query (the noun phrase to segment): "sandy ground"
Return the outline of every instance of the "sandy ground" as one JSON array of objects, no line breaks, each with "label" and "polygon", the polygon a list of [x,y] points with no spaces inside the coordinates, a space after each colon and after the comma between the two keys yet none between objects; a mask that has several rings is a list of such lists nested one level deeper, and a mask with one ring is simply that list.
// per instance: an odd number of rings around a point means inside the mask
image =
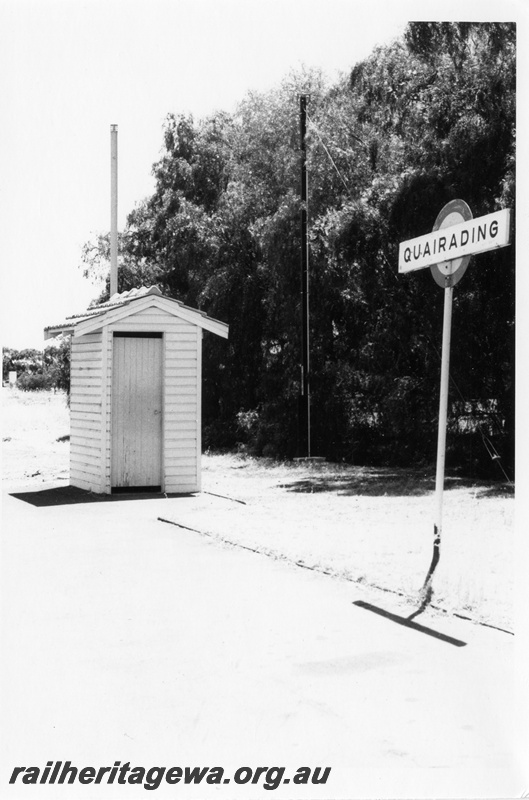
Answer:
[{"label": "sandy ground", "polygon": [[[377,587],[404,597],[414,607],[432,557],[434,498],[434,475],[418,471],[375,469],[328,464],[280,463],[240,456],[206,454],[203,458],[203,494],[191,512],[182,512],[175,501],[164,510],[163,517],[211,536],[328,573],[340,579]],[[434,607],[463,616],[513,632],[514,554],[514,487],[503,483],[474,484],[448,477],[445,490],[441,558],[434,581]],[[69,419],[64,394],[24,393],[3,388],[3,471],[5,488],[20,486],[67,485],[69,478]],[[214,494],[225,497],[224,503],[211,508]]]},{"label": "sandy ground", "polygon": [[[38,506],[39,492],[68,484],[68,415],[63,396],[8,394],[4,407],[4,488],[2,566],[2,798],[27,798],[28,785],[7,783],[13,765],[44,766],[49,759],[69,759],[79,767],[111,765],[115,760],[137,766],[223,766],[232,782],[218,786],[159,785],[157,796],[201,798],[353,798],[516,797],[529,788],[521,728],[526,720],[520,700],[523,669],[514,683],[517,636],[431,608],[414,621],[423,628],[404,625],[430,557],[431,481],[427,475],[331,466],[285,465],[238,457],[209,455],[204,458],[204,491],[198,496],[98,499],[87,496],[75,503]],[[498,627],[509,626],[512,577],[506,552],[512,541],[512,499],[501,486],[457,486],[447,492],[447,520],[443,554],[446,569],[460,560],[464,586],[439,574],[435,598]],[[332,767],[328,786],[235,785],[232,779],[237,767],[285,766],[289,778],[299,766]],[[61,787],[60,795],[71,798],[145,797],[143,786],[76,786]],[[39,798],[60,796],[56,786],[37,786],[28,791]],[[497,571],[485,570],[484,546]]]}]

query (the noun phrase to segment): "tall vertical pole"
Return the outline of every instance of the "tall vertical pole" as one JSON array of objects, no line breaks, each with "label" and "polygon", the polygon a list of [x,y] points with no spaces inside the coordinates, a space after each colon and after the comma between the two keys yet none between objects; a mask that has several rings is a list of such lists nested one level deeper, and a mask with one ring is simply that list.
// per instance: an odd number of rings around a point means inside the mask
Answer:
[{"label": "tall vertical pole", "polygon": [[311,453],[310,420],[310,367],[309,344],[309,262],[308,239],[308,189],[306,155],[306,113],[307,95],[300,95],[301,177],[301,284],[302,352],[300,398],[300,455],[310,457]]},{"label": "tall vertical pole", "polygon": [[118,162],[117,143],[117,125],[111,124],[111,225],[110,248],[110,259],[111,263],[110,278],[110,296],[114,295],[118,290],[118,248],[117,225],[118,190],[117,177]]},{"label": "tall vertical pole", "polygon": [[442,343],[441,370],[439,406],[438,435],[436,474],[434,527],[434,541],[432,561],[422,590],[422,604],[418,614],[429,603],[432,595],[431,587],[432,577],[440,557],[440,551],[442,527],[442,519],[445,467],[447,422],[451,331],[453,286],[447,286],[444,291],[444,305]]},{"label": "tall vertical pole", "polygon": [[436,508],[435,525],[440,540],[442,526],[442,512],[444,485],[445,469],[446,442],[449,377],[450,352],[453,287],[447,286],[444,291],[444,301],[441,372],[439,409],[437,462],[436,469]]}]

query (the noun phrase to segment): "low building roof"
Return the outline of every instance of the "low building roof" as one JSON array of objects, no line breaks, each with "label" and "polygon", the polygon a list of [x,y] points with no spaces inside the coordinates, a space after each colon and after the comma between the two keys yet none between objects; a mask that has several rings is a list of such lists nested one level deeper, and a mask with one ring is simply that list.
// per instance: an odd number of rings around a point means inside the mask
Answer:
[{"label": "low building roof", "polygon": [[44,338],[49,339],[61,334],[65,335],[70,334],[76,336],[95,331],[106,325],[142,310],[151,306],[155,306],[189,322],[226,338],[228,337],[228,325],[210,317],[204,312],[185,305],[181,301],[165,297],[157,286],[143,287],[112,295],[108,301],[91,307],[82,313],[68,316],[63,322],[48,326],[44,330]]}]

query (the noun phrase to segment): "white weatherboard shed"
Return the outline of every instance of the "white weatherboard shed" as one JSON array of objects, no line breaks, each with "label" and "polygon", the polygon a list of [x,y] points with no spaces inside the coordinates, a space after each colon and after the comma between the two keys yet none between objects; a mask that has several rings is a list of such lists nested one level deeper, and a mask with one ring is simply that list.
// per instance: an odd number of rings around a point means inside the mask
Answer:
[{"label": "white weatherboard shed", "polygon": [[163,295],[157,287],[144,288],[112,296],[110,300],[62,323],[45,329],[45,337],[50,338],[61,334],[71,334],[70,455],[70,484],[97,493],[128,491],[159,491],[167,493],[187,493],[199,491],[201,487],[201,369],[202,335],[204,329],[227,339],[229,326]]}]

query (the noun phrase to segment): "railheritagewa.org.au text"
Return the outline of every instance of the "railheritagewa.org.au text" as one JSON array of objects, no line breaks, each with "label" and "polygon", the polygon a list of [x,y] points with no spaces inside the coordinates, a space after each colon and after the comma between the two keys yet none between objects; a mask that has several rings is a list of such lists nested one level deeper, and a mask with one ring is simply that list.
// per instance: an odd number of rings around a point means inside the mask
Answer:
[{"label": "railheritagewa.org.au text", "polygon": [[11,784],[44,784],[67,785],[75,783],[84,784],[131,784],[142,785],[145,790],[156,790],[162,783],[192,785],[201,784],[214,784],[258,785],[267,790],[274,790],[283,784],[305,785],[310,784],[326,784],[331,772],[331,767],[304,767],[288,772],[286,768],[276,766],[240,767],[230,774],[223,767],[168,767],[158,766],[146,768],[141,766],[131,766],[130,762],[115,761],[112,767],[75,766],[69,761],[48,761],[44,767],[26,766],[14,767],[9,782]]}]

